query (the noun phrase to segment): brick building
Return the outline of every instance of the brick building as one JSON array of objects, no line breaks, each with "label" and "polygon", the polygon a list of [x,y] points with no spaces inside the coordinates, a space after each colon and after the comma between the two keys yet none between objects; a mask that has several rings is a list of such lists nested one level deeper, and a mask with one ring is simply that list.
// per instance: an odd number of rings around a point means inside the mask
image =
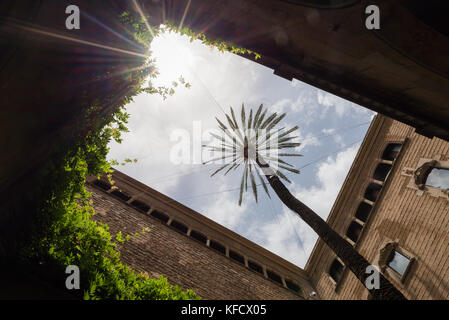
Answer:
[{"label": "brick building", "polygon": [[[150,227],[151,231],[134,237],[121,248],[123,260],[135,269],[145,271],[154,276],[165,275],[171,283],[193,289],[205,299],[366,299],[369,293],[324,243],[318,240],[304,270],[290,263],[194,211],[116,170],[114,174],[116,190],[104,180],[89,178],[88,188],[93,194],[94,206],[98,214],[97,219],[108,224],[113,234],[118,232],[133,235]],[[361,146],[328,218],[328,223],[369,261],[380,268],[385,275],[408,299],[449,299],[449,182],[449,142],[436,138],[430,139],[415,133],[414,128],[379,114],[373,121]]]},{"label": "brick building", "polygon": [[176,284],[186,289],[193,289],[197,294],[206,299],[303,299],[310,296],[314,290],[305,271],[189,208],[120,172],[115,171],[113,178],[118,189],[114,189],[104,180],[99,180],[95,177],[89,178],[88,191],[92,192],[93,205],[97,212],[96,219],[107,224],[112,234],[120,232],[124,235],[131,235],[130,240],[124,243],[120,249],[122,260],[134,269],[146,272],[150,275],[157,277],[162,274],[172,284]]},{"label": "brick building", "polygon": [[[329,215],[327,222],[370,262],[380,268],[385,276],[409,299],[449,299],[449,169],[449,150],[449,143],[437,138],[430,139],[415,133],[414,128],[378,114],[373,121]],[[305,268],[311,282],[321,297],[327,299],[366,299],[369,293],[363,286],[322,241],[318,240]]]}]

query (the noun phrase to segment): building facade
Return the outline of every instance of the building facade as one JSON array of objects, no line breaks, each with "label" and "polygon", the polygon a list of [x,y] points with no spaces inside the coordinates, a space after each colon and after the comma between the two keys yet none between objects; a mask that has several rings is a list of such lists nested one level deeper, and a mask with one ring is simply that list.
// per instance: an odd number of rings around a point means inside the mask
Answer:
[{"label": "building facade", "polygon": [[[416,133],[414,128],[381,115],[377,115],[369,129],[328,218],[327,222],[370,262],[379,268],[386,277],[409,299],[449,299],[449,143],[437,138],[430,139]],[[321,240],[318,240],[313,250],[305,269],[320,296],[325,299],[367,299],[368,291]]]},{"label": "building facade", "polygon": [[[304,270],[292,264],[181,204],[116,170],[113,176],[115,182],[113,187],[105,179],[88,178],[88,189],[93,195],[93,203],[97,213],[96,219],[109,225],[112,233],[130,234],[131,239],[120,247],[123,261],[133,268],[157,277],[162,274],[173,284],[192,289],[205,299],[368,299],[368,291],[321,240],[317,241]],[[431,139],[415,133],[414,128],[378,114],[373,121],[360,148],[327,220],[330,225],[370,262],[378,268],[408,299],[449,299],[449,142],[436,138]]]},{"label": "building facade", "polygon": [[314,290],[304,270],[294,265],[187,207],[116,170],[113,176],[114,188],[105,179],[99,180],[95,177],[89,178],[87,188],[92,194],[93,205],[97,213],[94,218],[108,225],[113,236],[119,232],[124,236],[130,235],[130,240],[125,242],[120,248],[122,260],[133,269],[145,272],[154,277],[165,276],[171,284],[187,289],[192,289],[204,299],[248,299],[252,300],[265,299],[300,300],[311,297],[315,298]]}]

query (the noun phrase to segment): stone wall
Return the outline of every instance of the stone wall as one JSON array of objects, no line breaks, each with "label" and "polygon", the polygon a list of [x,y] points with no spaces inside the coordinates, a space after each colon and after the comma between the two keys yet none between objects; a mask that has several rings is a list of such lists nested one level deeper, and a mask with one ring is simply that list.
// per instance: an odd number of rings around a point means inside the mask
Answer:
[{"label": "stone wall", "polygon": [[[413,260],[408,271],[402,278],[389,267],[385,268],[384,274],[408,299],[449,299],[449,196],[426,187],[424,191],[417,190],[412,173],[424,159],[435,159],[444,165],[449,159],[449,143],[437,138],[430,139],[415,133],[414,129],[404,124],[379,115],[370,128],[329,216],[328,223],[351,243],[370,263],[379,264],[380,250],[388,243],[394,243],[405,255]],[[306,270],[322,299],[366,299],[368,292],[349,270],[345,270],[337,284],[329,275],[329,268],[335,257],[333,253],[322,241],[318,241],[307,265]],[[375,171],[380,162],[389,163],[381,158],[388,143],[403,143],[402,149],[396,159],[391,163],[392,167],[385,181],[380,184],[372,179]],[[350,224],[356,220],[354,216],[361,202],[370,203],[372,208],[366,222],[356,221],[364,227],[355,243],[347,238],[347,230]],[[376,183],[382,187],[375,202],[366,201],[364,190],[372,183]]]},{"label": "stone wall", "polygon": [[[108,225],[112,234],[122,232],[123,236],[130,235],[130,240],[124,243],[120,248],[122,260],[134,269],[146,272],[150,275],[157,277],[162,274],[172,284],[178,285],[184,289],[192,289],[204,299],[302,299],[301,295],[293,292],[282,285],[266,278],[264,275],[250,269],[243,264],[233,260],[227,256],[186,235],[169,226],[165,223],[136,209],[111,194],[91,185],[87,188],[92,193],[93,205],[97,212],[95,219]],[[143,232],[147,227],[151,231]],[[135,233],[141,234],[137,237]]]}]

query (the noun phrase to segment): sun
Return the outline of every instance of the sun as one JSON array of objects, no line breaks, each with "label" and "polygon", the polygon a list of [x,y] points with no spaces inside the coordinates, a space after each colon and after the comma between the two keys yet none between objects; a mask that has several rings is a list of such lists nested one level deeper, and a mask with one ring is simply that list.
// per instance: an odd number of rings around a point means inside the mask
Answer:
[{"label": "sun", "polygon": [[156,67],[159,73],[158,77],[151,81],[156,85],[166,86],[170,84],[181,76],[185,77],[191,74],[190,70],[193,66],[195,61],[195,57],[192,51],[192,46],[187,36],[178,33],[167,31],[161,31],[153,40],[150,45],[150,48],[152,52],[152,58],[154,58]]}]

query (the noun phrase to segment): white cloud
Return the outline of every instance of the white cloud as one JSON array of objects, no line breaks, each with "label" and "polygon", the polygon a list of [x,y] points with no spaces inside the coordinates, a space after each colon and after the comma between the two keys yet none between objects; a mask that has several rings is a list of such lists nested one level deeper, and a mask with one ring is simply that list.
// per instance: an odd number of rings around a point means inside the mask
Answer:
[{"label": "white cloud", "polygon": [[330,157],[324,162],[319,165],[317,174],[318,186],[313,186],[309,188],[299,188],[294,194],[299,199],[320,215],[322,218],[326,219],[335,200],[358,150],[358,145],[355,145],[337,154],[335,159]]},{"label": "white cloud", "polygon": [[[261,222],[259,226],[253,228],[248,231],[248,236],[269,250],[300,267],[304,267],[313,248],[318,238],[317,234],[298,216],[288,208],[284,207],[280,216],[268,221]],[[293,192],[295,196],[318,214],[324,219],[326,219],[342,185],[350,166],[352,163],[358,148],[354,146],[338,154],[335,159],[329,158],[319,166],[317,176],[319,180],[319,187],[301,188]],[[296,184],[292,184],[292,188],[295,189]]]},{"label": "white cloud", "polygon": [[[223,120],[222,107],[227,113],[230,105],[237,111],[243,102],[246,107],[257,108],[262,102],[273,112],[289,112],[284,124],[289,128],[299,124],[299,140],[302,144],[296,151],[302,150],[308,146],[326,146],[327,141],[319,141],[316,136],[305,130],[312,122],[314,128],[320,128],[323,113],[335,106],[336,114],[346,114],[352,108],[324,93],[318,94],[318,89],[295,80],[290,84],[272,74],[272,70],[229,53],[219,53],[195,41],[191,43],[176,34],[176,45],[182,47],[179,51],[169,42],[168,51],[173,54],[166,64],[172,70],[160,70],[164,76],[163,80],[169,83],[180,75],[193,85],[189,90],[178,87],[174,96],[164,101],[158,96],[143,94],[135,98],[133,103],[126,108],[131,115],[129,126],[131,132],[124,135],[124,143],[120,145],[112,143],[109,157],[118,159],[137,158],[139,163],[117,168],[147,185],[185,203],[206,216],[232,230],[244,230],[246,236],[290,261],[303,266],[316,240],[316,236],[312,230],[290,212],[280,209],[281,214],[280,221],[267,217],[269,207],[262,205],[255,207],[251,192],[246,193],[242,207],[238,206],[238,192],[218,192],[238,187],[240,179],[235,176],[209,176],[211,168],[205,171],[201,165],[176,165],[170,161],[170,151],[174,144],[169,138],[173,130],[181,129],[193,134],[193,121],[200,121],[203,131],[217,128],[215,116]],[[318,168],[317,175],[318,185],[307,188],[299,188],[295,179],[290,187],[300,199],[324,217],[328,214],[356,152],[355,146],[322,163]],[[218,195],[199,197],[194,196],[216,192]],[[301,238],[304,248],[300,244],[292,223]],[[277,101],[271,106],[267,105],[266,101]],[[173,59],[178,59],[176,64],[169,64]]]},{"label": "white cloud", "polygon": [[283,212],[279,213],[272,213],[279,215],[271,220],[262,223],[257,227],[251,229],[248,233],[248,237],[253,238],[255,242],[259,243],[264,247],[285,259],[301,267],[305,266],[309,255],[313,247],[317,237],[309,227],[297,216],[293,213],[286,211],[290,209],[285,208]]},{"label": "white cloud", "polygon": [[[204,215],[218,223],[234,231],[238,224],[240,224],[245,217],[245,213],[247,210],[249,201],[243,201],[241,206],[238,205],[238,192],[223,192],[213,197],[213,200],[201,206],[200,210]],[[218,192],[227,190],[234,187],[226,184],[227,177],[223,176],[218,177],[220,186]],[[247,193],[243,197],[253,196],[251,194]]]},{"label": "white cloud", "polygon": [[303,135],[303,134],[300,130],[300,135],[297,141],[298,141],[302,144],[300,146],[295,148],[296,153],[297,152],[301,152],[304,149],[309,146],[319,146],[322,144],[321,143],[317,138],[316,136],[310,133],[309,133],[304,136]]},{"label": "white cloud", "polygon": [[316,91],[317,98],[317,102],[323,107],[321,116],[323,117],[329,111],[331,107],[334,107],[336,113],[340,118],[351,113],[356,113],[360,114],[372,112],[360,106],[349,101],[327,92],[319,90]]}]

